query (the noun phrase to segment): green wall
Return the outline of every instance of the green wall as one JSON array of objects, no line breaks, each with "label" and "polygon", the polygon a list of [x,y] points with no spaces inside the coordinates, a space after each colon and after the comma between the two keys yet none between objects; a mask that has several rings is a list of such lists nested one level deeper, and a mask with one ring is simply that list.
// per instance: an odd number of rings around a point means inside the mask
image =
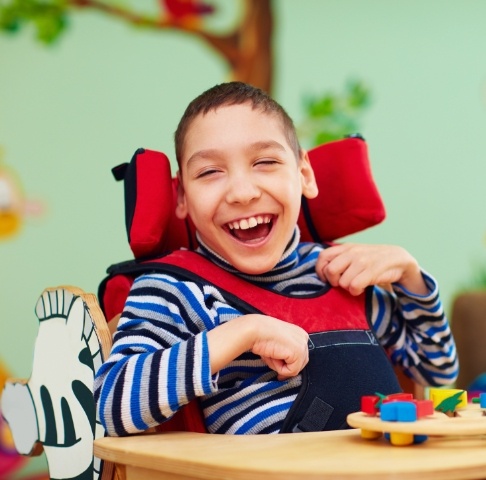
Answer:
[{"label": "green wall", "polygon": [[[172,134],[187,102],[204,89],[226,79],[226,65],[204,44],[182,33],[137,30],[97,13],[84,12],[73,16],[67,34],[53,47],[44,47],[34,41],[29,28],[16,36],[0,36],[0,144],[5,151],[4,161],[16,170],[30,199],[41,199],[46,206],[43,218],[27,220],[21,234],[11,241],[0,241],[0,357],[16,376],[29,377],[37,321],[32,309],[44,287],[65,284],[75,285],[94,293],[108,265],[130,257],[124,230],[122,185],[112,179],[110,168],[129,159],[138,146],[162,150],[173,156]],[[302,99],[306,93],[340,92],[348,78],[360,78],[372,88],[373,102],[363,118],[361,131],[368,141],[374,174],[389,213],[385,223],[351,239],[367,242],[401,244],[417,257],[423,267],[437,277],[448,310],[456,289],[470,278],[475,264],[485,259],[486,152],[486,2],[479,0],[304,0],[276,0],[275,95],[298,123],[303,114]]]}]

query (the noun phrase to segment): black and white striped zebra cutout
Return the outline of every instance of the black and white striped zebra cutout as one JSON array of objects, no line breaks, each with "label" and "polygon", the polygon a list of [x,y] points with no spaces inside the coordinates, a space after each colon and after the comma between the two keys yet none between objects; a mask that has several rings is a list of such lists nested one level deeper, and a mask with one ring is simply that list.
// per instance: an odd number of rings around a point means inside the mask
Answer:
[{"label": "black and white striped zebra cutout", "polygon": [[93,455],[93,439],[104,436],[104,430],[97,418],[93,394],[94,375],[104,361],[93,318],[80,290],[66,287],[43,291],[34,310],[39,320],[39,329],[35,345],[32,374],[27,383],[7,383],[2,396],[2,412],[11,429],[17,450],[22,454],[29,455],[34,451],[37,444],[41,443],[46,455],[51,479],[76,480],[101,480],[102,462]]}]

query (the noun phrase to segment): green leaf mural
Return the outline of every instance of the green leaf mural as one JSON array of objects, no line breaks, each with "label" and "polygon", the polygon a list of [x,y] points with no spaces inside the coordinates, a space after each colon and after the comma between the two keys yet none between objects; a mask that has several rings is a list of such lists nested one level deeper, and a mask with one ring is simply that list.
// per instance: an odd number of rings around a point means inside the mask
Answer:
[{"label": "green leaf mural", "polygon": [[303,99],[305,118],[298,127],[299,137],[309,146],[317,145],[340,139],[346,136],[360,131],[360,123],[362,115],[371,103],[371,93],[369,87],[361,80],[354,79],[347,82],[342,93],[332,93],[326,92],[316,95],[308,95]]}]

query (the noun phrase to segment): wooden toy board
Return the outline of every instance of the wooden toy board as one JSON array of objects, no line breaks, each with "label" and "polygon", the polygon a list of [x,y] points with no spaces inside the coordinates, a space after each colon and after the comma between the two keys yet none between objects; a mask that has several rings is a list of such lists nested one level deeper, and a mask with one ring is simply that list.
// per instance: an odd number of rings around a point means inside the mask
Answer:
[{"label": "wooden toy board", "polygon": [[362,412],[356,412],[348,415],[347,420],[348,424],[354,428],[359,428],[363,430],[387,433],[406,433],[420,435],[442,436],[457,435],[486,435],[486,416],[483,415],[483,410],[476,404],[471,404],[466,407],[457,411],[457,416],[453,417],[449,417],[443,413],[437,412],[430,416],[413,422],[404,422],[382,421],[379,415],[372,416]]}]

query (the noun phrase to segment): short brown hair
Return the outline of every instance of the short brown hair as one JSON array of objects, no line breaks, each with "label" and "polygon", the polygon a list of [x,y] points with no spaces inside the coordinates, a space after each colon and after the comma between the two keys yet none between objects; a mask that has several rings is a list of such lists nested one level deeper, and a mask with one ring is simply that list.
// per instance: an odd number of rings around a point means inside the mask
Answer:
[{"label": "short brown hair", "polygon": [[219,84],[207,90],[194,99],[187,107],[178,125],[175,135],[175,147],[177,162],[180,164],[184,140],[190,125],[195,118],[201,114],[205,114],[222,106],[235,105],[239,105],[249,103],[253,109],[258,109],[264,113],[276,115],[281,121],[284,129],[284,133],[289,143],[297,158],[299,158],[301,149],[294,124],[292,120],[283,107],[262,90],[258,88],[242,82],[235,81]]}]

